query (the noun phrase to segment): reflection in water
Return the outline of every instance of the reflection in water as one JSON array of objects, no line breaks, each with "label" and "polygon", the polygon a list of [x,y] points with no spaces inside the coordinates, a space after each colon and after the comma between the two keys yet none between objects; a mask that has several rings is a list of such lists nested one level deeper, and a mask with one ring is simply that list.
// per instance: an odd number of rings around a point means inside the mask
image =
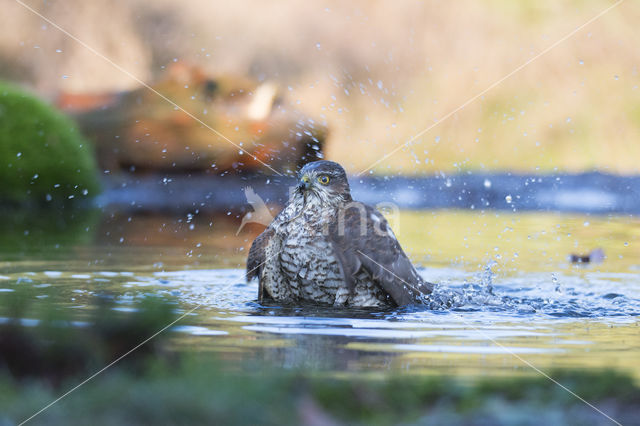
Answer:
[{"label": "reflection in water", "polygon": [[[543,369],[555,367],[609,367],[627,369],[640,379],[637,360],[640,355],[640,261],[638,257],[640,230],[636,219],[570,216],[550,214],[476,213],[449,211],[402,212],[397,229],[400,241],[423,268],[419,270],[426,280],[440,284],[430,301],[430,309],[408,308],[393,310],[348,310],[309,305],[299,306],[261,305],[256,302],[257,284],[244,282],[243,272],[246,250],[260,227],[251,224],[236,236],[241,214],[187,215],[183,217],[106,215],[98,226],[87,222],[81,238],[36,255],[24,248],[21,256],[5,246],[0,265],[0,292],[11,292],[18,286],[29,286],[37,297],[80,313],[87,309],[94,294],[112,293],[121,309],[128,309],[132,301],[154,294],[179,299],[183,313],[195,306],[200,307],[172,330],[176,345],[219,353],[224,359],[263,361],[291,368],[318,369],[336,373],[357,371],[371,374],[392,369],[408,369],[417,373],[512,374],[531,371],[513,353]],[[608,257],[599,265],[571,265],[566,255],[593,246],[602,247]]]}]

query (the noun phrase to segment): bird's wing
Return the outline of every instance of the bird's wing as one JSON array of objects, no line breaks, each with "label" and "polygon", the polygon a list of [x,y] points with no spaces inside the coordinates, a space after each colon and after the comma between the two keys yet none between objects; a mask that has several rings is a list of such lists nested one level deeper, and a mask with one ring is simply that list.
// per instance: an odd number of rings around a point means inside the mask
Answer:
[{"label": "bird's wing", "polygon": [[253,278],[257,278],[260,280],[262,270],[265,260],[265,250],[275,232],[273,228],[267,227],[253,242],[248,255],[246,271],[246,280],[250,282]]},{"label": "bird's wing", "polygon": [[345,281],[352,291],[355,284],[355,276],[363,268],[370,276],[393,300],[398,306],[421,303],[423,295],[431,294],[434,284],[423,281],[404,252],[383,215],[373,208],[362,203],[355,202],[349,204],[350,207],[333,219],[329,233],[335,254],[341,265]]}]

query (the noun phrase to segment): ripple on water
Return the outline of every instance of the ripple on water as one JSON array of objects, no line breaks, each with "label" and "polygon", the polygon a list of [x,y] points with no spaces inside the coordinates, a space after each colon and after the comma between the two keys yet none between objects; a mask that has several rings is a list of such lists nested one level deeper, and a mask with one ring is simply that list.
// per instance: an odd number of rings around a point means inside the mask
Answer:
[{"label": "ripple on water", "polygon": [[[640,278],[634,273],[618,274],[592,272],[584,277],[570,275],[534,273],[500,279],[490,285],[461,279],[457,282],[450,281],[437,287],[427,301],[430,311],[439,310],[451,313],[464,312],[503,314],[503,319],[510,316],[513,320],[542,316],[561,318],[604,318],[620,316],[640,316],[640,301],[637,290],[640,285]],[[182,297],[186,302],[201,304],[214,308],[243,310],[252,309],[256,298],[257,284],[244,284],[244,271],[236,269],[220,270],[196,270],[155,273],[151,279],[131,281],[127,285],[143,287],[156,286],[179,288]],[[425,279],[438,282],[432,275],[442,275],[444,271],[430,272],[423,271]],[[398,314],[424,310],[419,308],[398,309]],[[615,293],[610,292],[612,287],[616,289]],[[445,274],[452,276],[447,270]]]},{"label": "ripple on water", "polygon": [[565,351],[557,348],[533,348],[529,347],[497,346],[492,345],[480,346],[456,345],[421,345],[399,344],[392,347],[395,349],[401,351],[430,352],[456,353],[477,354],[503,354],[506,352],[510,354],[532,354],[561,353]]},{"label": "ripple on water", "polygon": [[[257,284],[243,284],[243,270],[209,270],[166,272],[155,274],[158,285],[180,288],[182,300],[195,304],[203,304],[208,310],[222,310],[226,315],[215,315],[207,319],[222,329],[241,330],[259,335],[271,335],[294,341],[304,336],[332,339],[347,339],[347,347],[370,353],[416,353],[485,355],[535,355],[558,356],[567,352],[574,353],[595,345],[591,335],[582,331],[576,332],[575,325],[584,324],[588,330],[591,320],[609,324],[631,324],[637,321],[640,304],[633,291],[639,286],[636,274],[618,274],[614,277],[592,273],[587,278],[560,274],[529,274],[504,278],[489,277],[492,284],[487,285],[486,278],[478,282],[469,281],[461,274],[438,287],[428,301],[430,309],[412,307],[380,312],[363,310],[358,311],[312,306],[291,307],[275,305],[262,306],[255,302]],[[456,276],[448,271],[423,271],[426,280],[440,281],[429,275],[445,274],[449,277]],[[195,328],[182,330],[195,335],[207,335],[208,331]],[[611,294],[611,277],[617,279],[616,294]],[[562,321],[570,325],[564,327]]]},{"label": "ripple on water", "polygon": [[198,326],[194,326],[185,325],[181,326],[176,326],[171,329],[177,332],[187,333],[191,335],[200,336],[215,336],[226,335],[230,334],[226,331],[220,330],[213,330],[206,327]]},{"label": "ripple on water", "polygon": [[[521,364],[516,356],[528,356],[543,364],[556,365],[559,359],[571,366],[609,365],[611,351],[615,351],[623,365],[635,363],[640,347],[628,344],[638,337],[637,327],[640,310],[640,276],[637,272],[621,273],[601,273],[593,271],[577,274],[570,270],[563,273],[524,273],[513,276],[496,277],[485,271],[477,276],[455,268],[434,268],[420,271],[426,280],[441,283],[427,301],[428,307],[408,307],[388,310],[348,309],[309,305],[298,306],[262,305],[256,301],[257,283],[244,283],[244,271],[237,269],[211,269],[140,273],[105,271],[96,272],[22,273],[8,277],[8,285],[0,291],[12,290],[15,285],[26,285],[37,288],[44,293],[48,287],[75,297],[86,297],[89,293],[117,287],[127,291],[117,298],[118,310],[129,311],[131,302],[147,295],[165,295],[177,298],[187,307],[199,307],[190,316],[192,325],[179,324],[171,328],[174,332],[193,337],[195,346],[210,345],[219,350],[273,351],[279,353],[277,348],[289,348],[285,358],[292,357],[303,363],[309,358],[316,362],[332,353],[341,353],[352,363],[390,362],[394,359],[411,359],[413,363],[431,368],[435,366],[450,368],[459,364],[459,356],[478,357],[485,362],[493,356],[494,367],[503,368],[507,359],[512,359],[513,366]],[[354,351],[353,359],[345,355],[345,351]]]}]

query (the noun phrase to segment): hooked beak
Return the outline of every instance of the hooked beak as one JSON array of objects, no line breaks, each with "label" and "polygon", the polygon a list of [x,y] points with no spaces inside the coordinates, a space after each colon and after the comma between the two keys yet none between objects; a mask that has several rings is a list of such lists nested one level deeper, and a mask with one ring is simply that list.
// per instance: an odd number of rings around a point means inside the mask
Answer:
[{"label": "hooked beak", "polygon": [[297,186],[298,191],[302,192],[309,189],[311,185],[311,183],[310,178],[306,175],[304,175],[300,180]]}]

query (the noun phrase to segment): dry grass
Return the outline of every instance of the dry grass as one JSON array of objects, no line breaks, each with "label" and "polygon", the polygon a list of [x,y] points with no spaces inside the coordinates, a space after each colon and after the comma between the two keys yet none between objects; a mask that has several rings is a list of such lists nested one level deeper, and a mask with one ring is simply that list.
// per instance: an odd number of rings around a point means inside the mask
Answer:
[{"label": "dry grass", "polygon": [[[345,164],[352,173],[360,171],[609,6],[613,1],[595,0],[559,2],[515,2],[504,0],[471,1],[329,2],[214,2],[203,0],[146,2],[141,0],[83,2],[76,0],[51,2],[39,10],[140,77],[150,80],[175,58],[204,66],[214,74],[230,73],[279,82],[296,106],[326,119],[332,127],[327,156]],[[622,173],[639,173],[640,137],[639,41],[640,3],[628,0],[415,141],[408,149],[401,150],[374,168],[378,173],[412,173],[484,169],[528,171],[576,171],[596,169]],[[132,87],[133,81],[51,28],[42,29],[42,22],[15,3],[6,6],[0,31],[0,73],[29,83],[48,96],[59,90],[97,90]]]}]

